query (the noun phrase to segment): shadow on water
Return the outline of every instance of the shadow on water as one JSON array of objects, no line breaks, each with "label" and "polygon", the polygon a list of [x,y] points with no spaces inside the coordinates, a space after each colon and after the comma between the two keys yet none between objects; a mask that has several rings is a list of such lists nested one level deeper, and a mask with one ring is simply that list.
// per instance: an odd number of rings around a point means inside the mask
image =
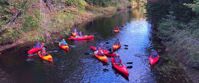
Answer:
[{"label": "shadow on water", "polygon": [[[14,82],[19,83],[129,83],[156,83],[156,77],[151,70],[150,66],[148,63],[148,54],[147,50],[151,45],[150,36],[151,38],[151,25],[145,20],[144,15],[139,12],[144,10],[137,10],[131,11],[114,15],[114,16],[106,18],[99,18],[79,28],[83,33],[88,34],[95,34],[96,37],[94,41],[70,42],[69,43],[76,46],[70,48],[70,52],[66,53],[62,52],[58,47],[54,47],[46,46],[50,49],[56,49],[60,52],[56,53],[52,53],[55,62],[54,64],[44,63],[39,59],[35,59],[35,61],[31,62],[25,62],[25,57],[27,49],[33,45],[26,45],[27,47],[23,47],[23,46],[19,49],[11,49],[3,54],[0,59],[0,65],[4,66],[0,66],[4,71],[9,72],[6,74],[10,75]],[[128,80],[127,80],[113,69],[109,59],[109,65],[104,65],[93,56],[89,54],[84,54],[89,51],[89,46],[94,45],[101,43],[105,43],[105,47],[110,47],[114,43],[116,39],[120,40],[122,45],[121,49],[116,52],[119,53],[122,62],[126,65],[132,68],[128,68],[129,74],[130,74]],[[121,32],[117,34],[112,33],[112,31],[115,26],[121,26]]]}]

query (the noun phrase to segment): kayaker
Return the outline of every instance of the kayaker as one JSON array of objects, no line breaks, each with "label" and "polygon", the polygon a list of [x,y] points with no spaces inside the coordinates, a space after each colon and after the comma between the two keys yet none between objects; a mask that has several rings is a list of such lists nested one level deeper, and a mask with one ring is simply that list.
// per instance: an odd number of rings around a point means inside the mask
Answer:
[{"label": "kayaker", "polygon": [[42,43],[38,42],[32,47],[35,48],[42,48],[44,45],[43,41]]},{"label": "kayaker", "polygon": [[104,53],[102,49],[101,49],[99,50],[98,51],[99,56],[100,55],[104,55]]},{"label": "kayaker", "polygon": [[44,46],[41,51],[41,52],[43,56],[47,55],[46,48]]},{"label": "kayaker", "polygon": [[115,51],[111,48],[108,50],[110,51],[109,54],[111,54]]},{"label": "kayaker", "polygon": [[76,28],[75,28],[72,33],[72,37],[73,35],[74,37],[78,36],[78,32]]},{"label": "kayaker", "polygon": [[116,63],[121,64],[121,61],[120,56],[117,55],[119,54],[116,54],[117,56],[115,56],[115,61]]},{"label": "kayaker", "polygon": [[38,42],[32,47],[36,48],[40,48],[41,47],[41,43],[39,42]]},{"label": "kayaker", "polygon": [[79,35],[80,37],[83,36],[82,32],[80,30]]},{"label": "kayaker", "polygon": [[103,50],[101,48],[97,47],[96,50],[97,50],[97,54],[100,55],[104,55]]},{"label": "kayaker", "polygon": [[156,50],[152,49],[150,54],[153,58],[158,56],[158,52]]},{"label": "kayaker", "polygon": [[117,39],[114,44],[115,45],[120,45],[120,43],[119,39]]},{"label": "kayaker", "polygon": [[60,43],[59,41],[59,45],[67,45],[67,41],[66,43],[65,39],[62,39]]}]

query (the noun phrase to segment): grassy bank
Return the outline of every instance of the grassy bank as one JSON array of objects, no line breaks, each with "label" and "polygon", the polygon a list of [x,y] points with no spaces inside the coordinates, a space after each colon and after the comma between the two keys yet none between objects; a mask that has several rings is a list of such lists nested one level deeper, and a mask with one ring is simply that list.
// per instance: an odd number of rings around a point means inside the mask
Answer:
[{"label": "grassy bank", "polygon": [[[0,15],[1,15],[0,22],[0,27],[1,25],[0,32],[0,41],[1,49],[5,48],[3,46],[9,45],[18,42],[16,41],[21,41],[25,42],[30,41],[48,41],[49,36],[51,37],[53,32],[54,33],[60,32],[60,34],[64,34],[64,35],[68,34],[71,28],[75,25],[91,21],[95,18],[102,16],[110,16],[116,13],[117,9],[125,9],[130,6],[131,6],[130,0],[129,1],[119,0],[106,0],[102,1],[98,0],[66,0],[62,1],[52,0],[46,0],[46,3],[42,0],[21,1],[17,0],[11,0],[7,1],[5,0],[1,0],[0,4],[3,4],[8,3],[5,5],[1,5],[0,8],[2,9]],[[10,22],[15,15],[18,11],[23,12],[18,16],[17,16],[13,22]],[[15,12],[11,11],[15,9]]]},{"label": "grassy bank", "polygon": [[193,2],[186,0],[179,2],[180,1],[175,1],[169,0],[169,2],[165,3],[164,0],[161,2],[152,2],[148,4],[148,10],[149,16],[152,20],[152,23],[154,23],[154,28],[158,31],[156,35],[161,39],[161,43],[165,46],[166,46],[166,52],[168,56],[164,56],[162,57],[167,57],[169,56],[172,60],[179,62],[180,62],[179,65],[182,66],[187,74],[191,79],[194,83],[197,83],[199,80],[196,78],[198,78],[199,70],[198,72],[199,66],[199,50],[198,52],[199,46],[199,39],[198,41],[199,35],[198,33],[199,29],[198,27],[199,23],[199,19],[197,11],[198,11],[198,1]]}]

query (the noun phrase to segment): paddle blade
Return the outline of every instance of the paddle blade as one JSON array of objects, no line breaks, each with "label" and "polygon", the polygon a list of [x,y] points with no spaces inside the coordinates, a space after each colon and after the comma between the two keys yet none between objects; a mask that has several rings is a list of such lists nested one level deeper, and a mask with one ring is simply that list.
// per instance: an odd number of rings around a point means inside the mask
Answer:
[{"label": "paddle blade", "polygon": [[127,64],[133,64],[133,62],[127,62]]},{"label": "paddle blade", "polygon": [[131,66],[127,66],[128,69],[134,68]]}]

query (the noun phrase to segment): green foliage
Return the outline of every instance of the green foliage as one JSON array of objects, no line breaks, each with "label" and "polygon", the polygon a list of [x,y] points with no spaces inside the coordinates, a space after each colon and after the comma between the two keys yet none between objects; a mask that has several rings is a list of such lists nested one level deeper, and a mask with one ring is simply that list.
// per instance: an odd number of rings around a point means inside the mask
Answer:
[{"label": "green foliage", "polygon": [[115,0],[84,0],[90,4],[101,6],[107,6],[111,4],[113,3],[111,2]]},{"label": "green foliage", "polygon": [[[8,23],[9,18],[11,17],[11,12],[10,14],[9,10],[8,6],[9,8],[9,3],[4,0],[0,0],[0,28],[2,24],[3,26],[7,21]],[[7,4],[6,5],[6,3],[7,3]]]},{"label": "green foliage", "polygon": [[67,5],[72,6],[72,5],[82,8],[86,6],[88,4],[83,0],[65,0]]},{"label": "green foliage", "polygon": [[14,40],[15,40],[19,37],[20,33],[18,30],[8,29],[7,29],[3,32],[5,33],[1,35],[0,38],[0,44],[2,44],[6,43],[11,42]]},{"label": "green foliage", "polygon": [[26,16],[24,19],[23,28],[21,29],[25,32],[31,31],[38,28],[39,23],[38,20],[37,20],[31,16]]},{"label": "green foliage", "polygon": [[[192,0],[195,2],[190,2],[191,0],[167,0],[167,2],[169,3],[164,3],[166,0],[162,0],[162,1],[156,3],[152,3],[148,4],[147,8],[149,16],[153,21],[152,21],[155,25],[158,31],[159,31],[158,34],[159,38],[161,38],[164,45],[167,46],[170,50],[171,54],[174,54],[174,57],[177,58],[184,57],[182,58],[186,57],[186,60],[187,64],[192,64],[189,66],[195,66],[191,63],[199,63],[198,51],[199,47],[198,45],[199,43],[198,39],[199,37],[199,16],[194,13],[195,11],[198,15],[199,11],[199,0]],[[183,4],[186,3],[185,5]]]},{"label": "green foliage", "polygon": [[195,13],[199,14],[199,0],[194,0],[194,2],[189,4],[184,4],[186,5],[191,8],[192,8],[192,11],[197,12]]}]

